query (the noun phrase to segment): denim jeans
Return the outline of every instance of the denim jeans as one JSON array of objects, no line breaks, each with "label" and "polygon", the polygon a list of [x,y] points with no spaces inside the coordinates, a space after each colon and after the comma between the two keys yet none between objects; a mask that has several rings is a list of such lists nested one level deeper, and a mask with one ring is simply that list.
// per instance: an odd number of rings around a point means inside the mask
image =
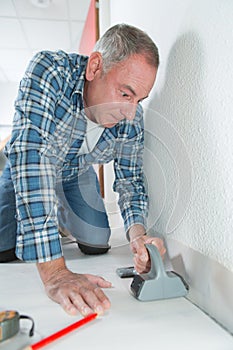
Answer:
[{"label": "denim jeans", "polygon": [[[93,247],[107,248],[111,232],[103,200],[100,194],[99,183],[94,169],[91,166],[86,173],[71,180],[56,185],[57,203],[57,212],[59,224],[61,231],[70,234],[80,243]],[[16,243],[17,226],[16,217],[15,194],[13,184],[10,177],[9,165],[7,164],[0,179],[0,252],[14,248]]]}]

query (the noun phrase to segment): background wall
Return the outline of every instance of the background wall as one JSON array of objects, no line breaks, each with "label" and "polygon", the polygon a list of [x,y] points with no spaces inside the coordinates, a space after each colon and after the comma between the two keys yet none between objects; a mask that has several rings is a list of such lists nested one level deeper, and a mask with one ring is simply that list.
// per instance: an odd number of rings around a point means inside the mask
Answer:
[{"label": "background wall", "polygon": [[21,80],[29,61],[35,53],[41,50],[57,50],[61,49],[68,52],[77,52],[79,47],[81,37],[88,10],[90,4],[90,0],[80,0],[82,1],[70,0],[36,1],[19,0],[2,0],[0,3],[0,26],[1,30],[0,43],[0,141],[4,139],[10,132],[11,127],[6,126],[11,125],[14,112],[14,102],[17,92],[20,79]]},{"label": "background wall", "polygon": [[191,287],[189,298],[216,319],[224,326],[233,332],[233,324],[232,320],[233,308],[232,294],[233,290],[233,237],[232,233],[233,221],[233,140],[232,136],[233,126],[233,71],[232,66],[233,44],[233,2],[229,0],[143,0],[110,0],[110,25],[123,22],[135,25],[146,31],[158,45],[161,58],[161,63],[156,84],[145,107],[145,126],[146,136],[145,159],[145,169],[151,200],[149,224],[152,229],[164,235],[167,239],[169,254],[177,270],[183,272]]},{"label": "background wall", "polygon": [[4,82],[0,83],[0,111],[1,115],[0,120],[0,141],[2,140],[10,134],[11,130],[11,126],[13,118],[14,110],[14,101],[17,95],[18,85],[18,83],[10,82]]}]

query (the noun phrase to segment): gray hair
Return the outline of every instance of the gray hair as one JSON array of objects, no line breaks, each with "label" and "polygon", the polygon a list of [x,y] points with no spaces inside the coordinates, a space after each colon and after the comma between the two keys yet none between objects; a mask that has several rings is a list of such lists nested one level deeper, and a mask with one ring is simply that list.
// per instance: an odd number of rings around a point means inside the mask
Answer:
[{"label": "gray hair", "polygon": [[145,58],[148,63],[149,64],[158,68],[159,64],[159,57],[158,48],[150,37],[143,31],[133,26],[125,24],[117,24],[107,30],[101,38],[97,42],[93,50],[101,53],[103,60],[103,68],[104,72],[108,71],[113,65],[122,61],[126,59],[131,55],[138,54],[142,54]]}]

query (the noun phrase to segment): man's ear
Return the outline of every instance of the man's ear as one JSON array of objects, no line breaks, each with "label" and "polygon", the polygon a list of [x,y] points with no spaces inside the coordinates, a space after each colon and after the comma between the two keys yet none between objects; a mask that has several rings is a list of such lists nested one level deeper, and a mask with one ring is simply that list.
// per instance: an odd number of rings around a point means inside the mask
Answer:
[{"label": "man's ear", "polygon": [[96,73],[101,72],[102,70],[102,57],[101,53],[97,52],[92,52],[88,60],[85,76],[88,81],[92,81],[95,77]]}]

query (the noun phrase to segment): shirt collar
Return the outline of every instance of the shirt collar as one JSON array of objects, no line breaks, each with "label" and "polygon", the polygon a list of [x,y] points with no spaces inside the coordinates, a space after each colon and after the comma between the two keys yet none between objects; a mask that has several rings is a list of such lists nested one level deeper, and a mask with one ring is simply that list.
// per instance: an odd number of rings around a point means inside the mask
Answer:
[{"label": "shirt collar", "polygon": [[[79,94],[83,97],[84,84],[85,80],[85,75],[88,58],[87,56],[80,56],[81,60],[77,68],[77,71],[79,71],[79,74],[77,74],[77,81],[76,86],[74,92],[75,93]],[[81,69],[81,74],[80,72]]]}]

